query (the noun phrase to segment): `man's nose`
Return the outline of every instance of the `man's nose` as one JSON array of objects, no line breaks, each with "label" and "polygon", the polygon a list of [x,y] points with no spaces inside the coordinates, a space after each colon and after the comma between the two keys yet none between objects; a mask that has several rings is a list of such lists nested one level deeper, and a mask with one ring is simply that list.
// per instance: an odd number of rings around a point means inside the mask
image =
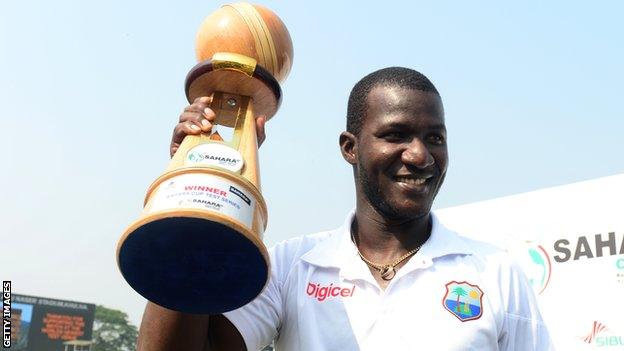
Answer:
[{"label": "man's nose", "polygon": [[404,164],[411,165],[423,169],[427,168],[431,166],[435,163],[435,160],[424,143],[418,138],[414,138],[407,148],[403,151],[401,159]]}]

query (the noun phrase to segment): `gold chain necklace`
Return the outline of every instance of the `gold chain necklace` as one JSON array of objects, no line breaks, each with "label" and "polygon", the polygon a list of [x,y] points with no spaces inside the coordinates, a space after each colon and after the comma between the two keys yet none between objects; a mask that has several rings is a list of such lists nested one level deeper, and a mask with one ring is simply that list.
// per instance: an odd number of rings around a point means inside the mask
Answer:
[{"label": "gold chain necklace", "polygon": [[360,251],[354,236],[353,232],[351,232],[351,238],[354,243],[356,247],[357,252],[359,256],[366,264],[375,269],[379,271],[382,279],[388,281],[392,280],[396,274],[395,267],[399,264],[405,260],[418,252],[422,245],[422,244],[408,252],[392,263],[385,265],[381,265],[373,262],[364,257]]}]

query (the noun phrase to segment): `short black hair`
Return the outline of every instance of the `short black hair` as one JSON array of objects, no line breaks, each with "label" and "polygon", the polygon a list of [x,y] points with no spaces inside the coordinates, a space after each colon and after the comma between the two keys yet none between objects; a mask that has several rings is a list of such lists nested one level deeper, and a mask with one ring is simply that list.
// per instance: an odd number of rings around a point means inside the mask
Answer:
[{"label": "short black hair", "polygon": [[388,67],[376,71],[369,74],[356,83],[351,91],[348,102],[347,115],[347,131],[357,136],[361,130],[363,118],[366,112],[366,103],[368,95],[373,88],[380,86],[395,86],[427,92],[432,92],[439,96],[439,93],[433,84],[426,76],[415,70],[402,67]]}]

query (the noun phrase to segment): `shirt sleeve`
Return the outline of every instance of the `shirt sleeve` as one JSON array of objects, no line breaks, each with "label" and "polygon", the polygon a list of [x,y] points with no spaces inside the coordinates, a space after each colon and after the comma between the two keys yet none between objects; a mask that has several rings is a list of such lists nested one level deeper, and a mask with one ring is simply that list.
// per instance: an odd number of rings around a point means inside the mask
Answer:
[{"label": "shirt sleeve", "polygon": [[280,281],[278,274],[278,266],[275,261],[275,249],[270,249],[271,267],[271,274],[266,287],[258,297],[246,305],[238,309],[223,314],[238,330],[242,336],[246,345],[248,351],[256,350],[260,350],[271,343],[277,335],[282,318],[282,305]]},{"label": "shirt sleeve", "polygon": [[506,293],[506,309],[502,331],[499,337],[499,349],[502,351],[549,351],[554,350],[548,330],[542,319],[535,294],[525,275],[514,262],[511,266],[508,278],[508,290]]}]

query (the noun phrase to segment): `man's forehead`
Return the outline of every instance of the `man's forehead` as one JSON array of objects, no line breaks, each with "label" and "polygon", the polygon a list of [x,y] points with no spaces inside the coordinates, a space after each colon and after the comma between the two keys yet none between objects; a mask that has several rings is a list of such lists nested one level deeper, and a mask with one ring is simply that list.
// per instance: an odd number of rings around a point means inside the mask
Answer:
[{"label": "man's forehead", "polygon": [[382,100],[389,104],[400,104],[407,100],[428,101],[437,103],[441,102],[440,96],[435,92],[424,91],[405,86],[395,85],[387,85],[378,85],[372,88],[367,97],[367,101],[374,100]]},{"label": "man's forehead", "polygon": [[387,114],[408,112],[409,113],[423,113],[440,119],[444,122],[444,113],[441,98],[437,93],[424,91],[395,85],[380,85],[373,88],[367,96],[367,116],[369,113],[376,114]]}]

